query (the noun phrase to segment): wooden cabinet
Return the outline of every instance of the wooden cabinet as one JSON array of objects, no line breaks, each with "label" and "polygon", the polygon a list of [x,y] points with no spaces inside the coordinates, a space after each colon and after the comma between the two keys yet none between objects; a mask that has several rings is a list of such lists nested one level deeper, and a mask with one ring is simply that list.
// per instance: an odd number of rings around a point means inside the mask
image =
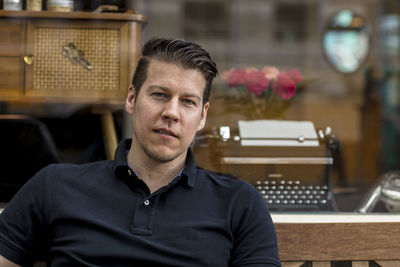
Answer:
[{"label": "wooden cabinet", "polygon": [[112,158],[117,143],[116,132],[111,114],[112,110],[122,108],[133,73],[140,55],[142,26],[147,17],[138,14],[118,13],[60,12],[45,11],[41,12],[33,11],[10,11],[0,10],[0,102],[15,103],[65,103],[91,105],[101,113],[107,157]]},{"label": "wooden cabinet", "polygon": [[67,102],[104,103],[104,104],[119,103],[124,100],[135,67],[140,53],[142,24],[145,20],[144,16],[136,14],[124,14],[73,12],[60,12],[6,11],[0,10],[0,101]]}]

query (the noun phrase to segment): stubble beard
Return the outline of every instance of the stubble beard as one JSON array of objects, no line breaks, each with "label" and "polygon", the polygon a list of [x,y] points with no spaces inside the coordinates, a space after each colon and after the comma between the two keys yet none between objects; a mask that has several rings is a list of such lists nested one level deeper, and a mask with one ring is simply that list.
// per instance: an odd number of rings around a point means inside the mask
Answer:
[{"label": "stubble beard", "polygon": [[146,156],[150,159],[156,162],[162,163],[166,163],[170,162],[174,160],[187,151],[187,149],[182,152],[182,153],[178,151],[174,153],[167,155],[164,156],[160,153],[150,148],[144,143],[139,141],[140,140],[137,135],[135,131],[133,131],[133,136],[135,140],[136,141],[132,144],[134,145],[138,145]]},{"label": "stubble beard", "polygon": [[171,155],[163,156],[158,153],[154,151],[152,151],[145,146],[141,144],[140,145],[143,151],[146,155],[148,157],[154,161],[161,163],[167,163],[173,161],[181,154],[177,153]]}]

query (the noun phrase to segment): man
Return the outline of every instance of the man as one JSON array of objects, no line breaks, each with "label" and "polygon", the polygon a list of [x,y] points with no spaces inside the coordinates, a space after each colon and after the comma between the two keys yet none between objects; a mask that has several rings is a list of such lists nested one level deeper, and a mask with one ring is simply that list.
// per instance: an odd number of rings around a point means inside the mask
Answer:
[{"label": "man", "polygon": [[209,106],[208,100],[213,78],[217,75],[216,66],[206,51],[196,44],[182,40],[152,39],[145,45],[126,100],[126,111],[131,114],[133,125],[133,140],[125,140],[118,145],[114,160],[81,165],[63,164],[50,165],[42,170],[27,183],[6,207],[0,218],[0,253],[5,266],[27,265],[39,259],[45,260],[49,266],[250,266],[280,266],[274,229],[270,216],[264,202],[252,186],[238,179],[229,178],[197,168],[189,146],[197,132],[204,127]]}]

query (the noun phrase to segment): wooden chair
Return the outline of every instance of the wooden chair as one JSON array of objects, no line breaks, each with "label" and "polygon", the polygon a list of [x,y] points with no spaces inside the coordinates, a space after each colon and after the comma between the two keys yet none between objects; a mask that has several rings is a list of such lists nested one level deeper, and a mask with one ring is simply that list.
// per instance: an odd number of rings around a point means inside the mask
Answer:
[{"label": "wooden chair", "polygon": [[344,261],[350,261],[352,267],[367,267],[374,262],[379,266],[386,267],[400,267],[400,214],[350,214],[322,214],[318,215],[306,214],[274,214],[272,215],[277,235],[280,258],[284,267],[297,267],[302,266],[331,267],[331,262]]}]

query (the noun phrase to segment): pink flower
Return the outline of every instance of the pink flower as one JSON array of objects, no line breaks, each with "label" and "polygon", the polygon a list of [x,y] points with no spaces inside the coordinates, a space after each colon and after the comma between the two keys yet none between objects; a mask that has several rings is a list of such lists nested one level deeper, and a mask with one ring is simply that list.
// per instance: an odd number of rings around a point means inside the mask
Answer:
[{"label": "pink flower", "polygon": [[225,71],[221,74],[221,78],[224,80],[228,80],[227,79],[232,73],[235,69],[233,68],[230,69]]},{"label": "pink flower", "polygon": [[243,69],[232,69],[225,74],[227,75],[222,75],[226,77],[225,78],[229,87],[234,87],[239,85],[243,85],[245,83],[246,75],[246,71]]},{"label": "pink flower", "polygon": [[296,88],[296,84],[295,83],[287,73],[284,72],[280,72],[276,80],[273,84],[273,90],[284,99],[289,99],[295,95]]},{"label": "pink flower", "polygon": [[271,66],[267,66],[263,67],[262,71],[264,72],[266,77],[267,77],[267,79],[271,80],[275,80],[277,77],[279,73],[279,72],[278,68]]},{"label": "pink flower", "polygon": [[293,69],[288,71],[287,72],[287,73],[290,77],[296,84],[301,83],[304,79],[303,77],[297,69]]},{"label": "pink flower", "polygon": [[268,80],[266,77],[264,72],[255,70],[252,70],[247,73],[245,81],[245,84],[248,90],[249,91],[253,93],[257,96],[261,95],[263,91],[264,91],[268,88],[268,84],[269,84]]},{"label": "pink flower", "polygon": [[226,80],[229,87],[233,87],[241,85],[245,85],[247,75],[252,72],[257,71],[257,69],[248,67],[250,68],[239,69],[235,69],[233,68],[228,71],[223,73],[222,76],[222,78]]},{"label": "pink flower", "polygon": [[245,73],[250,73],[256,71],[257,71],[259,70],[253,67],[246,67],[244,70],[247,72]]},{"label": "pink flower", "polygon": [[[245,90],[249,93],[253,94],[256,96],[268,97],[273,97],[277,95],[284,100],[290,99],[296,95],[296,90],[298,90],[298,84],[303,82],[304,78],[297,69],[293,69],[286,72],[281,70],[280,72],[278,68],[271,66],[265,66],[260,70],[252,67],[244,68],[233,68],[223,73],[222,77],[230,88],[237,87],[238,90]],[[262,94],[267,90],[272,90],[271,94]]]}]

